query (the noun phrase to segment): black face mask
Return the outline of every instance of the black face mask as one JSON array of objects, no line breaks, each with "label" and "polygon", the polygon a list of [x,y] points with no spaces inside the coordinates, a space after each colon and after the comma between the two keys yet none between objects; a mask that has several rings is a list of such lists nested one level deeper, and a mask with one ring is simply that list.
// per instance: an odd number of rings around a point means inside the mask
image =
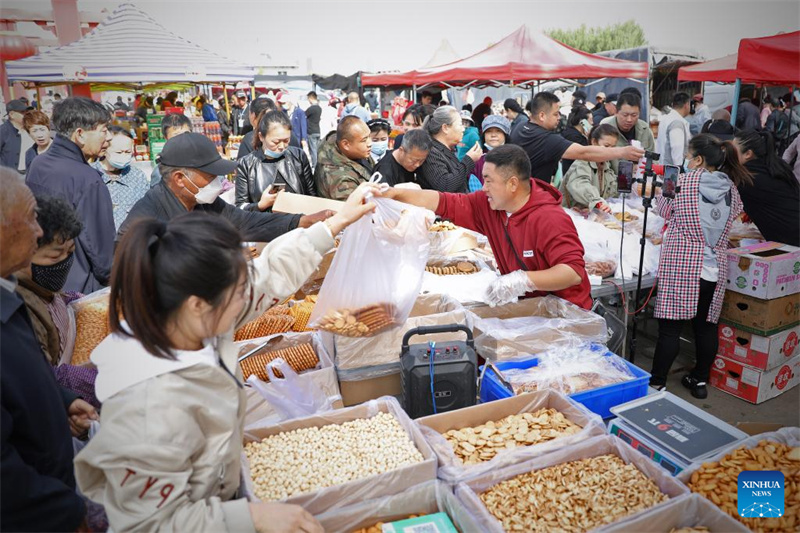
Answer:
[{"label": "black face mask", "polygon": [[74,253],[70,253],[65,259],[60,262],[50,265],[44,266],[35,264],[31,264],[31,278],[33,282],[43,288],[52,292],[57,292],[61,290],[65,284],[74,260]]}]

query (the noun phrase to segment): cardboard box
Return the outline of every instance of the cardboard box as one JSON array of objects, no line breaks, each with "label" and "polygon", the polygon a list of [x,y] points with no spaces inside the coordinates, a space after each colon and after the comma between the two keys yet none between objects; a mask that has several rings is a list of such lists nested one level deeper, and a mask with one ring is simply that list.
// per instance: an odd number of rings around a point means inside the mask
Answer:
[{"label": "cardboard box", "polygon": [[[654,482],[661,492],[672,498],[677,498],[689,493],[688,488],[646,457],[617,438],[606,435],[595,437],[566,448],[562,448],[542,456],[511,466],[490,472],[480,477],[458,485],[456,489],[456,496],[480,525],[479,531],[490,533],[505,533],[500,522],[487,510],[478,495],[500,482],[522,474],[577,460],[609,454],[618,455],[626,464],[632,464]],[[665,506],[668,501],[623,518],[619,521],[631,519]]]},{"label": "cardboard box", "polygon": [[328,199],[297,194],[282,191],[278,196],[273,207],[273,211],[277,212],[295,214],[311,214],[326,210],[332,210],[338,212],[341,208],[344,202]]},{"label": "cardboard box", "polygon": [[772,299],[794,294],[800,292],[800,248],[773,242],[766,242],[728,250],[728,269],[727,290],[741,293],[763,299]]},{"label": "cardboard box", "polygon": [[797,386],[800,381],[800,354],[774,369],[766,371],[750,367],[718,355],[711,370],[710,385],[714,387],[751,403],[758,404],[775,397]]},{"label": "cardboard box", "polygon": [[800,323],[800,295],[789,295],[769,300],[760,299],[729,290],[726,290],[721,313],[720,320],[736,326],[740,329],[761,335],[771,335]]},{"label": "cardboard box", "polygon": [[543,297],[526,299],[519,302],[492,308],[487,306],[471,308],[469,312],[473,315],[473,332],[477,353],[488,361],[504,360],[533,355],[549,349],[553,344],[575,338],[584,342],[605,344],[608,338],[608,327],[603,317],[555,296],[550,295]]},{"label": "cardboard box", "polygon": [[[455,485],[494,470],[530,459],[593,437],[605,434],[605,425],[599,416],[589,411],[583,406],[554,390],[548,389],[464,408],[449,412],[420,418],[416,422],[436,455],[439,463],[438,478],[451,485]],[[497,422],[510,415],[535,412],[547,408],[552,408],[562,413],[565,417],[583,428],[580,432],[535,445],[519,446],[511,450],[505,450],[489,461],[474,465],[466,465],[457,458],[451,446],[443,437],[443,433],[468,427],[476,427],[491,421]]]},{"label": "cardboard box", "polygon": [[[373,498],[395,495],[419,484],[436,480],[436,458],[420,431],[402,409],[396,398],[384,397],[369,403],[284,422],[268,427],[245,432],[244,443],[258,441],[269,436],[302,428],[319,427],[373,417],[379,412],[390,413],[397,418],[423,457],[421,462],[388,472],[348,482],[343,484],[293,496],[281,501],[286,503],[299,505],[311,514],[318,515],[328,511],[362,502],[366,496]],[[243,455],[244,473],[244,493],[251,501],[255,500],[249,466]]]},{"label": "cardboard box", "polygon": [[404,519],[411,515],[423,515],[441,512],[446,513],[458,530],[464,533],[480,531],[479,527],[471,516],[457,499],[447,485],[439,481],[433,481],[416,486],[401,493],[382,498],[366,500],[358,504],[335,510],[316,516],[325,531],[334,532],[349,532],[373,526],[379,522],[386,523]]},{"label": "cardboard box", "polygon": [[[316,332],[305,332],[303,333],[284,333],[262,338],[243,341],[236,343],[240,350],[240,356],[248,352],[247,347],[267,343],[262,351],[271,351],[286,348],[307,342],[311,342],[320,361],[316,369],[306,371],[298,375],[302,382],[312,384],[326,394],[334,409],[339,409],[343,407],[342,397],[339,390],[338,381],[332,359],[325,349]],[[274,425],[282,420],[282,416],[253,388],[245,384],[247,403],[245,418],[245,430]],[[267,389],[274,389],[274,385],[266,382]]]},{"label": "cardboard box", "polygon": [[393,373],[374,376],[362,373],[353,373],[353,371],[337,372],[343,405],[347,407],[356,405],[385,396],[402,396],[402,389],[399,362]]},{"label": "cardboard box", "polygon": [[764,433],[775,432],[784,427],[784,425],[779,423],[769,423],[747,422],[737,422],[735,426],[737,428],[751,436],[758,435]]},{"label": "cardboard box", "polygon": [[634,519],[623,520],[608,526],[596,529],[593,533],[626,533],[630,532],[645,533],[659,533],[686,528],[699,528],[703,527],[712,532],[716,531],[730,533],[749,533],[749,529],[725,513],[704,497],[697,494],[691,494],[676,498],[661,506],[651,511],[642,513]]},{"label": "cardboard box", "polygon": [[719,327],[719,343],[718,354],[727,358],[751,367],[763,370],[770,370],[782,364],[800,351],[798,347],[798,337],[800,333],[800,325],[769,336],[762,336],[740,330],[733,326],[720,322]]}]

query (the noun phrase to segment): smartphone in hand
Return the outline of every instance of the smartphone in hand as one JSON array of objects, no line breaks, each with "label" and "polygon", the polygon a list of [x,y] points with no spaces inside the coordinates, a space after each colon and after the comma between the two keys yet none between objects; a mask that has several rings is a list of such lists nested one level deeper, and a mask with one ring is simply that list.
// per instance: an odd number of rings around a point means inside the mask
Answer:
[{"label": "smartphone in hand", "polygon": [[632,192],[633,179],[634,175],[634,162],[627,160],[620,160],[619,162],[617,178],[618,192],[623,193],[628,193]]},{"label": "smartphone in hand", "polygon": [[667,198],[675,198],[677,187],[678,177],[680,173],[680,168],[675,165],[665,165],[664,170],[662,190],[662,195]]},{"label": "smartphone in hand", "polygon": [[285,190],[286,186],[286,184],[272,184],[270,189],[269,190],[269,194],[277,194],[277,193]]}]

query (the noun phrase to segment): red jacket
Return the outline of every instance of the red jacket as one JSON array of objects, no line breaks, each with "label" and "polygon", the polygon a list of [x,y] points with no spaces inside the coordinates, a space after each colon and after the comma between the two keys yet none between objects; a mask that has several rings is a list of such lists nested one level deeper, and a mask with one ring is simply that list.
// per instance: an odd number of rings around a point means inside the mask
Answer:
[{"label": "red jacket", "polygon": [[[441,193],[436,214],[458,225],[481,233],[487,236],[502,275],[521,269],[517,256],[524,263],[526,272],[544,270],[559,264],[565,264],[573,268],[581,278],[581,284],[552,293],[585,309],[590,309],[592,304],[589,280],[585,269],[584,250],[572,221],[561,207],[562,197],[558,190],[551,185],[537,179],[531,179],[532,191],[529,201],[518,211],[508,217],[506,212],[491,209],[486,195],[482,190],[469,194]],[[543,296],[549,293],[538,291],[525,296]],[[504,227],[508,223],[508,236]],[[508,237],[514,243],[512,249]]]}]

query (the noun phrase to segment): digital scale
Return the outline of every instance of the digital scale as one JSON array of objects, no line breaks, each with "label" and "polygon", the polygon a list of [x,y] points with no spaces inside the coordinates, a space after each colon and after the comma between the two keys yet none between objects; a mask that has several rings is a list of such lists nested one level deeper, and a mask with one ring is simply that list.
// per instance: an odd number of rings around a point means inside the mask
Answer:
[{"label": "digital scale", "polygon": [[616,436],[664,468],[675,476],[695,462],[701,462],[727,446],[748,437],[747,434],[712,416],[693,405],[666,391],[663,391],[611,408],[611,412],[618,417],[609,421],[609,433]]}]

